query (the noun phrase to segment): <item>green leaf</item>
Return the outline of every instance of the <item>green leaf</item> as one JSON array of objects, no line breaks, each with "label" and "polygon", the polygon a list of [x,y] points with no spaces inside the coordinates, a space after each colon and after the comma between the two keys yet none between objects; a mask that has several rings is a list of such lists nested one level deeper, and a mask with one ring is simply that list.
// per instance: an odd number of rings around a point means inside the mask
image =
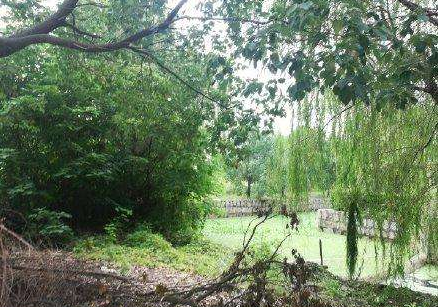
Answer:
[{"label": "green leaf", "polygon": [[404,70],[404,71],[400,73],[399,78],[402,82],[408,82],[412,75],[412,71],[410,70]]},{"label": "green leaf", "polygon": [[424,22],[428,22],[429,20],[428,16],[424,13],[423,13],[421,14],[417,17],[418,22],[419,21]]},{"label": "green leaf", "polygon": [[304,10],[308,10],[313,6],[313,2],[311,1],[306,1],[308,2],[301,3],[299,6],[300,8]]},{"label": "green leaf", "polygon": [[338,97],[343,104],[346,105],[354,99],[354,93],[353,89],[350,85],[344,84],[341,82],[346,80],[344,79],[335,86],[334,86],[333,90],[334,94]]},{"label": "green leaf", "polygon": [[415,51],[418,53],[424,53],[426,48],[427,44],[426,40],[421,36],[419,35],[414,35],[413,37],[412,35],[411,41],[415,48]]},{"label": "green leaf", "polygon": [[339,34],[340,32],[343,28],[343,21],[338,19],[337,19],[333,21],[332,25],[334,30],[336,34]]}]

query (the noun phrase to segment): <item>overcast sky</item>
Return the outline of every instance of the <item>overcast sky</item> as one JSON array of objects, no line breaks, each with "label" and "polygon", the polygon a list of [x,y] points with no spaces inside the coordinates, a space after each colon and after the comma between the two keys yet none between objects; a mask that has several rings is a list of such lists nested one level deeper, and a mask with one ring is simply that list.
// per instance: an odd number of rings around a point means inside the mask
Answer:
[{"label": "overcast sky", "polygon": [[[267,80],[272,76],[270,72],[266,69],[262,69],[260,65],[256,68],[250,67],[239,72],[239,76],[255,79],[262,81]],[[289,107],[286,111],[287,116],[283,118],[276,118],[274,124],[274,128],[276,133],[280,133],[286,135],[290,133],[291,127],[291,111]],[[189,0],[183,9],[182,14],[193,16],[199,16],[201,13],[195,8],[198,3],[203,0]],[[57,6],[63,0],[45,0],[41,2],[46,6],[50,7],[54,10]],[[225,30],[225,25],[218,25],[217,27],[218,31]],[[187,20],[179,21],[189,24],[196,21]],[[169,5],[173,5],[179,1],[177,0],[171,0]],[[0,7],[0,16],[5,13],[4,8]],[[3,26],[0,20],[0,29]]]}]

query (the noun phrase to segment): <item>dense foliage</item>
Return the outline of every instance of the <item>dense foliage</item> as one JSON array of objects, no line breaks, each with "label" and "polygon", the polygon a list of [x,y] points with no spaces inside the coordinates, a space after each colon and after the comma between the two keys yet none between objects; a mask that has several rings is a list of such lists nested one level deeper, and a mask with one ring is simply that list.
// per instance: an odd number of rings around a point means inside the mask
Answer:
[{"label": "dense foliage", "polygon": [[[214,153],[217,148],[228,153],[244,142],[248,133],[259,121],[258,115],[240,105],[233,107],[233,97],[226,94],[238,86],[229,78],[217,78],[228,65],[223,57],[209,54],[198,49],[204,38],[194,27],[189,34],[169,28],[178,11],[168,12],[164,1],[131,3],[115,0],[102,5],[91,3],[87,4],[68,1],[75,5],[75,12],[66,12],[74,8],[61,5],[61,11],[66,13],[49,33],[67,40],[83,40],[83,43],[102,41],[100,35],[91,33],[106,33],[109,40],[117,40],[121,33],[129,35],[142,30],[146,26],[152,28],[161,21],[165,23],[158,30],[137,39],[143,44],[128,49],[134,53],[115,52],[111,55],[93,55],[37,44],[8,56],[0,61],[0,105],[1,109],[0,132],[1,141],[0,180],[1,216],[7,215],[10,227],[35,238],[63,242],[71,238],[72,230],[104,230],[115,239],[124,230],[139,222],[146,222],[173,242],[187,242],[199,229],[207,213],[209,193],[221,190],[213,181],[218,178],[217,163]],[[49,9],[39,5],[38,1],[24,1],[17,5],[12,2],[2,3],[2,32],[17,37],[43,20],[50,20]],[[78,28],[76,21],[80,21],[82,30]],[[143,6],[136,12],[137,5]]]},{"label": "dense foliage", "polygon": [[228,35],[225,41],[235,51],[233,55],[247,59],[256,65],[263,65],[273,73],[268,83],[254,80],[246,85],[250,89],[256,87],[271,97],[285,96],[294,101],[301,101],[314,89],[321,90],[330,89],[344,105],[360,101],[365,104],[376,103],[378,109],[388,103],[399,108],[416,103],[420,96],[426,96],[438,102],[437,72],[438,46],[436,8],[433,1],[425,0],[415,2],[404,0],[374,1],[343,0],[333,1],[324,0],[224,1],[211,0],[205,6],[205,14],[208,16],[217,14],[229,19]]},{"label": "dense foliage", "polygon": [[[69,214],[68,224],[75,229],[101,230],[103,226],[113,222],[115,228],[139,221],[147,221],[156,229],[175,241],[186,241],[199,227],[206,214],[205,198],[211,189],[211,165],[206,156],[209,138],[204,126],[208,111],[192,93],[151,67],[132,66],[126,69],[122,62],[102,67],[102,61],[64,53],[53,52],[40,59],[36,70],[30,62],[28,67],[14,60],[5,65],[9,70],[3,70],[2,76],[12,81],[19,76],[27,76],[20,83],[2,84],[0,136],[2,145],[0,171],[2,212],[16,212],[31,216],[41,214],[41,209]],[[40,235],[48,235],[46,227],[52,227],[48,220],[47,225],[40,220]],[[55,228],[53,235],[58,235]]]},{"label": "dense foliage", "polygon": [[436,196],[437,175],[436,144],[433,140],[437,113],[433,104],[426,104],[422,106],[412,106],[403,111],[396,111],[391,106],[377,112],[374,107],[363,109],[356,108],[347,116],[341,126],[335,147],[337,159],[337,175],[332,194],[332,199],[337,207],[346,210],[357,210],[364,215],[371,216],[377,223],[378,228],[382,230],[386,221],[395,221],[398,231],[389,251],[393,262],[391,268],[397,271],[402,271],[406,260],[405,256],[412,255],[416,249],[414,242],[419,242],[421,229],[427,229],[431,223],[436,223]]},{"label": "dense foliage", "polygon": [[[425,229],[429,250],[437,251],[436,225],[437,147],[438,60],[437,11],[430,0],[413,2],[406,0],[372,1],[344,0],[204,1],[198,7],[203,16],[177,16],[186,1],[180,1],[169,14],[165,1],[107,1],[103,4],[67,0],[73,7],[61,7],[62,15],[55,19],[36,1],[6,1],[0,5],[8,9],[2,19],[6,25],[0,40],[0,56],[9,58],[0,62],[0,198],[2,213],[12,217],[11,224],[22,232],[65,240],[72,235],[67,223],[75,229],[105,230],[115,239],[121,228],[145,221],[174,241],[184,242],[191,238],[201,224],[207,209],[205,202],[210,192],[224,189],[212,184],[212,179],[224,183],[225,172],[233,182],[235,192],[258,197],[268,196],[295,204],[306,199],[309,192],[314,190],[330,193],[334,206],[348,213],[347,249],[350,274],[354,275],[357,253],[357,228],[363,216],[372,216],[381,231],[385,221],[396,221],[398,233],[390,248],[392,272],[398,272],[420,237],[420,229]],[[272,129],[272,117],[284,114],[286,104],[295,114],[290,136],[260,137]],[[249,64],[269,70],[263,77],[242,76],[236,71]],[[216,33],[215,22],[225,23],[226,35]],[[76,50],[72,52],[40,44],[44,42]],[[109,55],[96,56],[81,52],[113,52]],[[44,29],[47,20],[55,22]]]}]

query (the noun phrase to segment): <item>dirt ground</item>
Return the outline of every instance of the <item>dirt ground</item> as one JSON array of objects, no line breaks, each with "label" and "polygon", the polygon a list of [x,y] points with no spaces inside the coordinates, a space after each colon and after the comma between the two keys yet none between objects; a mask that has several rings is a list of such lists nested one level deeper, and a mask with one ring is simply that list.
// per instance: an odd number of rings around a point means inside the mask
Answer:
[{"label": "dirt ground", "polygon": [[[134,266],[127,272],[123,272],[112,264],[75,258],[73,254],[59,251],[47,251],[42,253],[25,255],[11,254],[10,269],[13,274],[9,286],[11,293],[11,304],[4,307],[40,306],[111,307],[169,306],[169,303],[162,302],[159,298],[170,291],[182,291],[208,281],[202,277],[165,268],[151,268]],[[392,306],[403,307],[409,306],[424,307],[438,307],[438,297],[414,292],[408,289],[398,289],[388,286],[346,281],[339,278],[320,267],[314,270],[314,275],[311,279],[312,289],[312,295],[323,301],[325,306],[366,307]],[[213,305],[221,299],[216,295],[204,301],[202,305]]]}]

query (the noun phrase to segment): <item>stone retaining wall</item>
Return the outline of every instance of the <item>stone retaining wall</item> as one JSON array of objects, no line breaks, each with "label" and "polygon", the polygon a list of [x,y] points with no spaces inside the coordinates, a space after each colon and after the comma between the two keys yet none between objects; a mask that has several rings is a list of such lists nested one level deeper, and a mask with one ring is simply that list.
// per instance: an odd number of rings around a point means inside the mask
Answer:
[{"label": "stone retaining wall", "polygon": [[305,205],[303,209],[307,211],[316,211],[320,209],[322,209],[331,208],[331,204],[328,198],[327,198],[322,195],[318,194],[314,194],[310,193],[308,201]]},{"label": "stone retaining wall", "polygon": [[261,200],[242,199],[240,200],[227,200],[221,202],[221,207],[225,209],[227,217],[246,216],[256,215],[259,212],[264,212],[268,210],[274,204],[272,202]]},{"label": "stone retaining wall", "polygon": [[[218,207],[224,209],[227,217],[256,215],[259,211],[267,211],[270,207],[278,208],[281,206],[279,202],[271,199],[256,200],[250,199],[239,199],[237,200],[217,200]],[[300,205],[297,209],[299,211],[316,211],[323,208],[328,208],[331,206],[329,201],[323,196],[318,194],[311,194],[309,197],[307,202]]]},{"label": "stone retaining wall", "polygon": [[[322,230],[327,230],[336,233],[341,234],[345,234],[347,230],[347,219],[344,212],[338,211],[331,209],[319,209],[317,212],[317,226]],[[359,226],[358,231],[361,234],[370,237],[375,237],[379,236],[379,231],[375,222],[370,219],[366,218],[362,220],[362,225]],[[395,222],[384,222],[382,231],[383,237],[391,240],[395,238],[396,226]]]}]

